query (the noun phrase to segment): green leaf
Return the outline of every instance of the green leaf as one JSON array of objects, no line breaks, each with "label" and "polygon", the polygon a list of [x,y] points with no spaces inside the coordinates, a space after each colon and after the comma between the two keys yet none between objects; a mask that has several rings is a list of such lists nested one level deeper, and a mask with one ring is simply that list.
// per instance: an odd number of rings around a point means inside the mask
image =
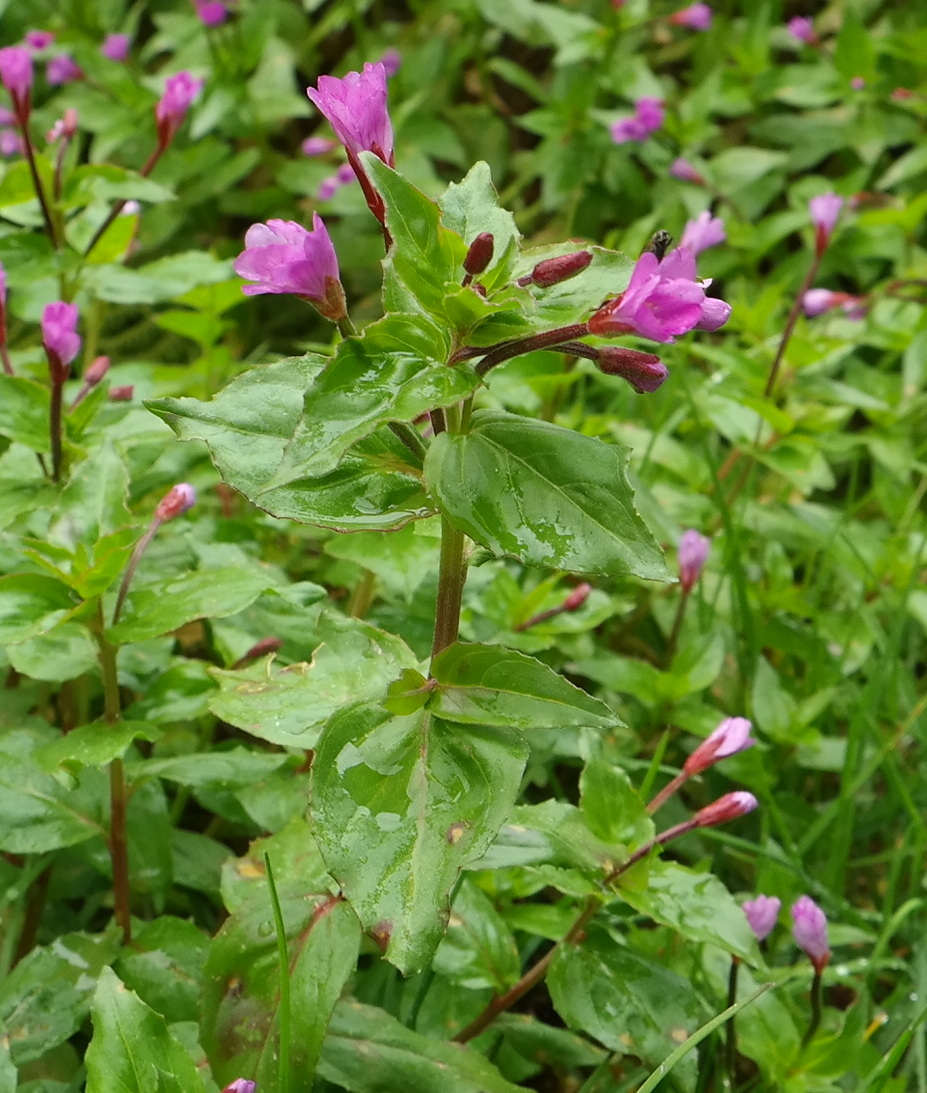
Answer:
[{"label": "green leaf", "polygon": [[14,574],[0,578],[0,645],[22,642],[52,630],[78,607],[67,587],[53,578],[35,574]]},{"label": "green leaf", "polygon": [[13,1062],[8,1037],[4,1031],[0,1043],[0,1093],[16,1093],[18,1081],[17,1068]]},{"label": "green leaf", "polygon": [[593,759],[586,763],[580,778],[581,812],[591,832],[598,838],[608,843],[625,845],[633,847],[639,846],[653,836],[653,825],[637,792],[623,770],[601,759]]},{"label": "green leaf", "polygon": [[54,543],[74,549],[80,544],[90,552],[101,538],[131,522],[131,515],[127,503],[129,488],[129,470],[113,443],[105,439],[96,442],[91,455],[75,466],[53,512],[48,538]]},{"label": "green leaf", "polygon": [[104,968],[99,978],[92,1011],[94,1034],[86,1053],[87,1093],[112,1093],[116,1089],[130,1093],[198,1093],[206,1088],[193,1060],[171,1032],[165,1019],[149,1007],[132,991],[128,989],[110,968]]},{"label": "green leaf", "polygon": [[447,931],[436,952],[433,965],[436,972],[458,986],[471,990],[490,988],[497,994],[502,994],[517,982],[521,974],[521,960],[513,935],[487,895],[481,891],[470,877],[465,876],[454,900]]},{"label": "green leaf", "polygon": [[386,205],[386,224],[393,241],[387,260],[404,286],[427,312],[440,318],[444,315],[443,302],[447,286],[458,287],[464,275],[463,262],[467,249],[461,237],[441,225],[439,206],[371,153],[361,153],[364,166]]},{"label": "green leaf", "polygon": [[218,751],[142,759],[128,764],[127,773],[133,778],[156,777],[178,782],[183,785],[194,787],[211,786],[247,786],[286,765],[293,762],[290,757],[282,753],[268,754],[252,751],[242,746],[226,751]]},{"label": "green leaf", "polygon": [[211,713],[261,739],[288,747],[314,748],[320,727],[337,711],[353,703],[384,699],[389,685],[405,668],[412,668],[419,662],[402,640],[357,619],[347,619],[332,612],[321,615],[318,631],[319,643],[310,662],[284,666],[265,660],[239,670],[212,670],[221,690],[208,701]]},{"label": "green leaf", "polygon": [[673,862],[656,861],[651,864],[647,887],[643,891],[632,886],[622,887],[622,898],[638,911],[663,924],[672,927],[688,940],[707,942],[735,955],[750,964],[757,965],[761,960],[755,936],[750,929],[743,911],[717,877],[710,873],[696,872]]},{"label": "green leaf", "polygon": [[[258,1083],[258,1089],[280,1089],[282,1082],[279,1070],[279,968],[271,905],[265,882],[262,893],[257,892],[229,917],[214,939],[206,964],[202,1030],[203,1042],[218,1080],[225,1083],[245,1074]],[[291,1093],[311,1093],[316,1067],[331,1012],[349,975],[354,971],[360,939],[358,921],[349,906],[337,897],[326,894],[308,895],[296,887],[279,893],[288,942],[291,1016],[291,1066],[288,1085]]]},{"label": "green leaf", "polygon": [[397,591],[408,600],[429,575],[437,572],[440,541],[439,520],[417,521],[397,531],[383,532],[359,532],[354,534],[334,536],[323,545],[325,553],[333,557],[347,560],[372,571],[388,589]]},{"label": "green leaf", "polygon": [[0,374],[0,435],[23,444],[34,451],[47,455],[50,451],[49,412],[50,399],[48,387],[23,377]]},{"label": "green leaf", "polygon": [[17,644],[7,646],[6,653],[12,666],[20,673],[33,679],[55,682],[70,680],[97,669],[97,649],[86,627],[74,622],[63,622],[47,633]]},{"label": "green leaf", "polygon": [[248,570],[233,566],[199,570],[142,587],[132,589],[128,595],[121,622],[108,631],[108,637],[115,643],[141,641],[171,632],[191,621],[202,618],[224,618],[242,611],[264,592],[275,589],[277,581],[255,564],[254,569]]},{"label": "green leaf", "polygon": [[48,771],[54,771],[59,767],[76,772],[85,767],[104,767],[114,759],[123,757],[134,740],[139,739],[154,741],[162,735],[162,731],[158,726],[145,722],[122,721],[114,725],[99,722],[83,725],[38,749],[36,756],[38,763]]},{"label": "green leaf", "polygon": [[172,200],[176,197],[170,189],[133,171],[110,164],[84,164],[76,167],[67,173],[62,199],[63,208],[70,209],[76,208],[94,201],[109,202],[132,199],[154,204]]},{"label": "green leaf", "polygon": [[463,1045],[432,1039],[407,1029],[382,1009],[344,1000],[336,1006],[325,1041],[319,1071],[322,1078],[354,1093],[394,1093],[405,1088],[420,1093],[518,1093],[523,1088],[506,1081],[488,1060],[475,1050]]},{"label": "green leaf", "polygon": [[630,574],[649,580],[666,580],[670,576],[657,543],[636,510],[626,472],[629,451],[548,423],[497,412],[478,412],[469,435],[440,434],[431,445],[424,465],[427,487],[452,523],[495,553],[517,557],[528,564],[557,568],[579,573],[619,576]]},{"label": "green leaf", "polygon": [[443,224],[461,236],[468,248],[477,235],[486,231],[494,236],[494,252],[487,269],[475,279],[489,291],[506,284],[511,280],[520,237],[512,213],[499,207],[497,193],[492,183],[490,168],[484,161],[475,163],[460,184],[452,183],[438,199]]},{"label": "green leaf", "polygon": [[525,745],[506,730],[471,729],[442,722],[423,712],[405,717],[393,717],[379,705],[359,705],[335,714],[321,737],[312,770],[312,808],[316,836],[326,862],[367,931],[371,932],[390,960],[406,974],[426,967],[440,939],[447,916],[448,892],[460,869],[483,854],[511,809],[517,794],[526,757]]},{"label": "green leaf", "polygon": [[623,723],[607,706],[572,684],[552,669],[534,658],[502,646],[457,643],[444,650],[433,660],[431,672],[438,685],[428,701],[428,708],[440,717],[460,723],[502,726],[519,729],[581,727],[612,728]]},{"label": "green leaf", "polygon": [[19,1066],[41,1057],[52,1048],[70,1038],[82,1025],[88,1014],[97,978],[115,958],[121,948],[116,930],[100,935],[74,933],[61,935],[50,945],[35,948],[4,976],[0,989],[0,1020],[3,1024],[14,1062]]},{"label": "green leaf", "polygon": [[317,477],[333,470],[350,446],[389,421],[408,422],[438,406],[448,406],[471,394],[479,382],[471,365],[448,366],[447,361],[451,347],[447,332],[421,315],[391,314],[367,327],[361,336],[343,340],[336,354],[306,393],[303,411],[272,480],[264,488],[270,491],[302,477]]},{"label": "green leaf", "polygon": [[[638,954],[612,937],[601,927],[592,924],[582,944],[562,946],[556,953],[547,976],[547,983],[554,1006],[569,1027],[588,1034],[613,1051],[637,1057],[650,1066],[657,1066],[684,1039],[697,1028],[705,1016],[700,998],[690,982],[664,966]],[[679,1065],[689,1084],[694,1079],[696,1060],[690,1057]]]},{"label": "green leaf", "polygon": [[404,465],[410,454],[392,435],[367,437],[329,475],[295,481],[275,490],[268,487],[282,461],[286,445],[296,429],[303,410],[304,395],[326,360],[313,354],[252,369],[233,381],[208,403],[189,398],[153,400],[145,405],[166,420],[182,440],[204,440],[223,479],[270,515],[342,530],[376,530],[401,526],[410,520],[432,514],[418,479]]},{"label": "green leaf", "polygon": [[133,932],[132,947],[121,954],[117,966],[118,972],[128,988],[135,991],[144,1002],[171,1021],[197,1021],[203,967],[209,947],[209,939],[202,930],[187,920],[163,914]]}]

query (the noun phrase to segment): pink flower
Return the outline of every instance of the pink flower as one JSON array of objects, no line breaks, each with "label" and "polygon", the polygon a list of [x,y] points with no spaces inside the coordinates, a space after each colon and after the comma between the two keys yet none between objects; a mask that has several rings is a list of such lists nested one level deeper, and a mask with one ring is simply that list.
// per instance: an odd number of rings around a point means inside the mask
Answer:
[{"label": "pink flower", "polygon": [[181,483],[172,487],[156,507],[155,520],[160,523],[168,521],[188,510],[195,504],[197,496],[195,488],[187,483]]},{"label": "pink flower", "polygon": [[16,130],[5,128],[0,130],[0,156],[9,157],[22,154],[23,150],[23,145],[21,136]]},{"label": "pink flower", "polygon": [[166,79],[164,92],[155,109],[155,114],[160,145],[165,148],[173,138],[180,126],[190,106],[202,89],[204,80],[194,78],[188,71],[182,71]]},{"label": "pink flower", "polygon": [[811,220],[815,227],[815,247],[819,257],[825,250],[835,226],[845,200],[832,192],[812,197],[809,202],[809,209]]},{"label": "pink flower", "polygon": [[752,726],[749,720],[739,717],[724,719],[718,726],[695,750],[687,759],[683,768],[686,774],[691,777],[712,766],[722,759],[747,749],[757,742],[749,736]]},{"label": "pink flower", "polygon": [[67,140],[72,139],[77,132],[78,124],[78,112],[73,108],[67,108],[63,117],[55,122],[52,127],[46,135],[46,139],[50,144],[63,137]]},{"label": "pink flower", "polygon": [[255,1082],[244,1078],[239,1078],[225,1086],[221,1093],[255,1093],[257,1087]]},{"label": "pink flower", "polygon": [[619,297],[606,303],[588,321],[589,332],[604,336],[626,333],[633,333],[658,342],[671,343],[678,336],[696,328],[714,330],[724,324],[730,313],[730,306],[719,300],[706,300],[703,284],[695,280],[695,258],[688,249],[678,248],[660,260],[652,253],[644,253],[638,260],[627,288]]},{"label": "pink flower", "polygon": [[819,40],[814,28],[813,20],[808,17],[795,16],[788,21],[787,28],[792,37],[799,41],[809,44],[817,44]]},{"label": "pink flower", "polygon": [[257,283],[243,287],[245,295],[270,294],[294,294],[311,302],[324,317],[336,322],[346,317],[345,299],[335,249],[319,214],[314,214],[311,232],[293,221],[271,220],[265,224],[256,224],[249,228],[245,238],[246,249],[234,262],[235,271],[241,276]]},{"label": "pink flower", "polygon": [[305,139],[302,143],[301,150],[304,155],[311,157],[327,154],[333,150],[338,146],[337,142],[328,138],[313,136]]},{"label": "pink flower", "polygon": [[341,186],[347,185],[354,181],[355,176],[353,168],[349,163],[340,165],[336,173],[336,178]]},{"label": "pink flower", "polygon": [[229,14],[224,4],[219,0],[193,0],[200,21],[206,26],[218,26],[225,22]]},{"label": "pink flower", "polygon": [[307,95],[329,122],[349,154],[355,157],[362,151],[371,151],[389,165],[393,165],[393,134],[387,106],[386,69],[382,62],[365,64],[362,72],[349,72],[341,79],[328,76],[319,77],[317,89],[307,88]]},{"label": "pink flower", "polygon": [[742,908],[752,931],[759,941],[765,940],[775,926],[781,906],[781,900],[777,897],[760,894],[755,900],[743,902]]},{"label": "pink flower", "polygon": [[861,76],[854,76],[850,81],[850,85],[853,90],[862,90],[866,85],[866,79]]},{"label": "pink flower", "polygon": [[46,71],[46,79],[48,84],[52,86],[59,86],[83,78],[83,72],[73,59],[68,54],[61,54],[49,60]]},{"label": "pink flower", "polygon": [[662,126],[664,119],[664,112],[662,100],[650,97],[645,97],[635,101],[635,114],[615,120],[610,129],[613,141],[618,144],[629,142],[642,142],[653,132]]},{"label": "pink flower", "polygon": [[31,30],[25,33],[24,39],[27,45],[32,49],[36,51],[42,51],[52,44],[56,36],[53,32],[42,30]]},{"label": "pink flower", "polygon": [[746,791],[735,791],[727,794],[695,813],[693,819],[699,827],[714,826],[740,817],[758,808],[758,801],[754,795]]},{"label": "pink flower", "polygon": [[650,393],[656,391],[663,383],[668,375],[668,370],[657,355],[621,347],[603,347],[597,352],[596,362],[600,370],[605,374],[618,376],[624,379],[639,393]]},{"label": "pink flower", "polygon": [[0,106],[0,126],[8,126],[14,124],[16,120],[16,117],[14,113],[5,107]]},{"label": "pink flower", "polygon": [[108,394],[109,401],[119,402],[122,401],[129,401],[133,398],[134,387],[131,385],[121,385],[109,389]]},{"label": "pink flower", "polygon": [[81,338],[76,332],[79,312],[76,305],[63,302],[52,302],[44,308],[41,323],[43,343],[48,359],[53,382],[60,384],[66,379],[70,366],[80,350]]},{"label": "pink flower", "polygon": [[791,908],[793,923],[793,937],[797,946],[809,957],[816,972],[820,973],[827,965],[831,955],[828,942],[827,919],[820,907],[808,895],[802,895]]},{"label": "pink flower", "polygon": [[29,98],[33,80],[32,59],[29,49],[19,46],[8,46],[0,50],[0,80],[11,95],[16,116],[21,122],[29,115]]},{"label": "pink flower", "polygon": [[668,17],[668,23],[696,30],[708,30],[712,20],[712,10],[706,3],[694,3],[689,6],[676,12]]},{"label": "pink flower", "polygon": [[317,200],[322,201],[327,201],[331,199],[341,186],[338,176],[335,174],[326,177],[319,185],[317,193]]},{"label": "pink flower", "polygon": [[829,310],[842,308],[849,319],[862,319],[868,311],[868,299],[864,296],[858,296],[842,292],[836,292],[821,288],[814,288],[805,292],[802,299],[802,304],[805,314],[810,317],[815,317]]},{"label": "pink flower", "polygon": [[105,57],[115,62],[123,62],[127,60],[129,55],[131,40],[128,34],[113,33],[108,35],[101,46],[101,54]]},{"label": "pink flower", "polygon": [[689,593],[699,578],[710,550],[711,541],[693,529],[687,529],[680,538],[678,553],[680,580],[684,592]]},{"label": "pink flower", "polygon": [[699,185],[705,185],[705,179],[690,162],[679,156],[673,163],[669,170],[669,174],[677,179]]},{"label": "pink flower", "polygon": [[394,76],[401,66],[402,61],[401,54],[394,48],[389,48],[382,56],[378,62],[383,65],[387,78]]},{"label": "pink flower", "polygon": [[680,242],[680,247],[689,249],[696,256],[702,251],[725,241],[726,235],[724,224],[720,218],[713,217],[709,211],[705,210],[694,220],[688,220]]}]

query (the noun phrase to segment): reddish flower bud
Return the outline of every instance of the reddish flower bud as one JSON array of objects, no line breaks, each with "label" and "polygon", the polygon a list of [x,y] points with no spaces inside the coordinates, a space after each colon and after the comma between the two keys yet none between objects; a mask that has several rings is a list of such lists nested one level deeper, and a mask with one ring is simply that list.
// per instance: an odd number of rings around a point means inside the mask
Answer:
[{"label": "reddish flower bud", "polygon": [[578,610],[585,603],[592,591],[592,585],[586,582],[584,582],[575,587],[563,603],[563,610],[567,612],[572,612]]},{"label": "reddish flower bud", "polygon": [[827,966],[831,955],[828,942],[827,919],[820,907],[808,895],[802,895],[791,908],[793,923],[793,937],[797,946],[809,957],[816,972],[820,973]]},{"label": "reddish flower bud", "polygon": [[41,323],[43,342],[48,360],[52,382],[59,385],[64,383],[68,375],[71,364],[79,352],[81,345],[81,338],[76,332],[78,317],[78,309],[76,305],[63,302],[53,302],[44,307]]},{"label": "reddish flower bud", "polygon": [[669,172],[672,177],[697,185],[705,185],[705,178],[693,165],[682,157],[678,157],[670,167]]},{"label": "reddish flower bud", "polygon": [[463,266],[468,275],[475,276],[485,271],[492,259],[494,251],[494,237],[492,233],[482,232],[475,237],[471,243],[464,259]]},{"label": "reddish flower bud", "polygon": [[697,812],[693,818],[697,827],[708,827],[731,821],[751,812],[758,807],[758,801],[752,793],[745,791],[735,791],[725,795]]},{"label": "reddish flower bud", "polygon": [[204,81],[193,77],[189,72],[181,71],[170,77],[166,81],[163,95],[156,105],[155,112],[159,144],[163,148],[169,144],[175,135],[192,103],[201,91]]},{"label": "reddish flower bud", "polygon": [[742,909],[747,919],[750,928],[759,941],[763,941],[769,934],[775,926],[781,905],[781,901],[778,897],[761,895],[754,900],[745,901],[742,905]]},{"label": "reddish flower bud", "polygon": [[535,266],[531,273],[521,278],[516,282],[521,286],[532,284],[546,288],[566,280],[578,274],[588,267],[592,260],[592,253],[584,250],[566,255],[542,261]]},{"label": "reddish flower bud", "polygon": [[186,483],[181,483],[172,487],[171,489],[159,503],[155,512],[155,519],[160,522],[166,522],[185,512],[196,503],[196,491],[194,487]]},{"label": "reddish flower bud", "polygon": [[601,371],[605,374],[619,376],[624,379],[639,393],[649,393],[657,390],[668,376],[668,370],[658,356],[646,352],[633,350],[622,347],[603,347],[598,351],[596,362]]},{"label": "reddish flower bud", "polygon": [[110,367],[110,357],[102,355],[95,358],[86,371],[84,377],[85,384],[92,387],[98,384],[106,375]]},{"label": "reddish flower bud", "polygon": [[710,540],[693,529],[688,529],[681,537],[679,547],[679,560],[680,582],[684,591],[688,593],[693,588],[701,573],[710,550]]},{"label": "reddish flower bud", "polygon": [[739,717],[724,719],[718,726],[695,750],[687,759],[683,768],[686,774],[691,777],[710,767],[720,760],[755,745],[756,741],[749,736],[752,726],[749,720]]},{"label": "reddish flower bud", "polygon": [[109,401],[119,402],[120,401],[129,401],[133,398],[134,390],[134,385],[123,385],[110,388],[108,395]]}]

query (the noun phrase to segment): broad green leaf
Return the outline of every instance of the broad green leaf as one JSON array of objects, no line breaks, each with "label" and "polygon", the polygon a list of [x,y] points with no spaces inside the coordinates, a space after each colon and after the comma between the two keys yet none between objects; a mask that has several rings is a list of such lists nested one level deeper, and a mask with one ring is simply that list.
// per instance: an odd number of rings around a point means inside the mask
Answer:
[{"label": "broad green leaf", "polygon": [[95,672],[97,668],[97,649],[87,629],[76,622],[62,622],[49,632],[20,643],[7,646],[6,653],[12,666],[21,674],[31,678],[57,683],[76,678],[88,672]]},{"label": "broad green leaf", "polygon": [[318,730],[330,716],[349,704],[385,698],[387,687],[404,669],[416,666],[418,660],[401,639],[360,621],[327,612],[319,619],[318,644],[309,663],[280,666],[266,660],[238,670],[213,670],[221,690],[209,699],[211,713],[263,740],[290,747],[312,748],[318,739]]},{"label": "broad green leaf", "polygon": [[53,771],[59,767],[77,772],[84,767],[104,767],[114,759],[123,757],[134,740],[139,739],[153,741],[162,735],[162,730],[156,725],[146,722],[121,721],[114,725],[99,722],[83,725],[41,747],[36,753],[37,762],[46,770]]},{"label": "broad green leaf", "polygon": [[629,574],[653,581],[670,577],[658,545],[636,510],[626,473],[628,451],[549,423],[497,412],[478,412],[469,435],[439,434],[429,449],[424,468],[428,487],[451,522],[494,553],[514,556],[529,564],[583,573],[622,576]]},{"label": "broad green leaf", "polygon": [[137,760],[127,765],[127,772],[132,778],[157,777],[196,787],[209,785],[246,786],[291,762],[290,757],[282,753],[268,754],[252,751],[242,746],[228,751],[219,751]]},{"label": "broad green leaf", "polygon": [[36,452],[47,455],[50,451],[49,412],[49,388],[25,377],[0,374],[0,435],[23,444]]},{"label": "broad green leaf", "polygon": [[60,935],[52,944],[35,948],[5,975],[0,986],[0,1020],[4,1027],[14,1062],[19,1066],[41,1057],[52,1048],[65,1042],[81,1027],[88,1015],[97,978],[117,956],[120,946],[117,931],[99,935],[76,933]]},{"label": "broad green leaf", "polygon": [[331,537],[324,545],[325,553],[333,557],[351,561],[373,572],[387,588],[397,590],[408,600],[431,572],[437,573],[440,543],[439,520],[417,521],[397,531],[383,532],[361,532]]},{"label": "broad green leaf", "polygon": [[408,471],[408,452],[392,435],[368,436],[329,475],[295,481],[278,489],[267,489],[282,462],[286,445],[296,429],[303,410],[304,395],[326,360],[311,354],[248,370],[207,403],[190,398],[153,400],[146,405],[165,419],[182,440],[204,440],[223,479],[270,515],[342,530],[374,530],[395,527],[432,513],[417,477]]},{"label": "broad green leaf", "polygon": [[141,641],[174,631],[189,622],[202,618],[223,618],[237,613],[251,604],[265,591],[276,589],[276,579],[256,565],[251,571],[229,566],[215,569],[203,569],[131,590],[119,623],[108,631],[109,639],[117,643]]},{"label": "broad green leaf", "polygon": [[[280,983],[277,943],[269,894],[265,884],[262,892],[257,892],[231,915],[214,938],[205,967],[202,1039],[217,1079],[224,1084],[246,1073],[262,1089],[280,1089],[279,1054],[279,1017]],[[348,904],[329,894],[310,894],[285,886],[279,893],[288,944],[291,1021],[290,1030],[291,1062],[289,1087],[292,1093],[311,1093],[324,1034],[333,1008],[349,975],[354,971],[360,939],[358,920]]]},{"label": "broad green leaf", "polygon": [[408,1029],[382,1009],[343,1000],[335,1008],[323,1048],[319,1071],[322,1078],[354,1093],[392,1093],[405,1089],[419,1093],[519,1093],[523,1088],[506,1081],[485,1057],[467,1046],[429,1038]]},{"label": "broad green leaf", "polygon": [[122,1093],[196,1093],[207,1089],[193,1060],[171,1032],[165,1019],[126,987],[111,968],[104,968],[97,984],[92,1013],[94,1033],[86,1054],[87,1093],[111,1093],[117,1089]]},{"label": "broad green leaf", "polygon": [[514,218],[510,212],[499,207],[497,194],[492,182],[489,165],[482,161],[475,164],[459,184],[451,183],[438,200],[442,215],[442,223],[460,236],[468,247],[476,236],[484,232],[490,232],[494,238],[493,256],[486,270],[475,278],[489,291],[506,284],[511,278],[520,236]]},{"label": "broad green leaf", "polygon": [[657,861],[651,863],[647,887],[641,891],[632,885],[622,889],[622,898],[637,910],[658,922],[676,929],[689,942],[702,941],[715,945],[753,965],[759,964],[760,958],[757,943],[742,910],[718,878],[710,873],[699,873],[673,862]]},{"label": "broad green leaf", "polygon": [[67,209],[77,208],[92,201],[110,202],[133,199],[153,204],[173,200],[175,195],[170,189],[131,170],[110,164],[82,164],[68,172],[62,196],[63,207]]},{"label": "broad green leaf", "polygon": [[521,974],[521,963],[517,946],[511,931],[490,900],[469,876],[465,876],[454,900],[446,933],[436,952],[433,966],[436,971],[456,985],[471,990],[490,988],[497,994],[502,994],[517,982]]},{"label": "broad green leaf", "polygon": [[422,315],[391,314],[367,327],[361,336],[343,340],[336,354],[306,393],[303,414],[285,448],[280,465],[264,490],[272,490],[304,477],[317,477],[331,472],[351,445],[389,421],[409,422],[435,407],[451,405],[470,394],[479,382],[470,365],[449,366],[450,340],[447,332]]},{"label": "broad green leaf", "polygon": [[[682,1041],[698,1028],[706,1016],[700,997],[691,983],[663,965],[638,954],[615,939],[599,926],[592,925],[582,943],[562,946],[555,955],[547,977],[547,983],[554,1006],[569,1027],[591,1036],[613,1051],[637,1057],[650,1066],[656,1066]],[[690,1056],[678,1067],[689,1086],[694,1076],[696,1060]]]},{"label": "broad green leaf", "polygon": [[428,708],[442,718],[460,723],[502,726],[519,729],[580,727],[609,728],[622,724],[606,705],[575,686],[542,662],[524,654],[501,646],[457,643],[444,650],[433,660],[431,672],[438,684],[428,702]]},{"label": "broad green leaf", "polygon": [[66,618],[78,606],[68,588],[56,579],[37,574],[15,574],[0,578],[0,644],[13,644],[27,640],[51,630]]},{"label": "broad green leaf", "polygon": [[425,310],[439,318],[443,316],[443,300],[447,285],[458,286],[464,277],[463,262],[467,249],[461,237],[441,225],[438,205],[372,154],[361,154],[364,165],[386,205],[386,222],[392,241],[388,259],[402,283]]},{"label": "broad green leaf", "polygon": [[48,537],[54,543],[74,549],[80,545],[91,552],[100,538],[130,523],[132,518],[127,503],[129,488],[129,469],[113,444],[104,439],[96,442],[91,455],[74,467],[54,509]]},{"label": "broad green leaf", "polygon": [[580,805],[582,814],[591,832],[598,838],[608,843],[616,843],[637,847],[653,836],[653,824],[646,812],[646,807],[623,770],[601,759],[593,759],[586,764],[580,777]]},{"label": "broad green leaf", "polygon": [[389,960],[407,974],[427,966],[440,939],[447,914],[448,893],[460,869],[483,854],[510,811],[517,794],[526,757],[525,745],[509,730],[471,728],[440,721],[425,712],[394,718],[378,704],[358,705],[335,714],[322,735],[312,768],[312,810],[316,837],[329,868],[366,930],[373,934]]},{"label": "broad green leaf", "polygon": [[628,286],[634,262],[622,253],[597,246],[566,242],[522,252],[516,271],[517,276],[529,273],[539,261],[584,250],[592,254],[592,261],[588,267],[577,275],[546,288],[531,288],[536,310],[530,317],[534,329],[544,330],[584,320],[608,298],[618,295]]},{"label": "broad green leaf", "polygon": [[170,1021],[197,1021],[202,973],[210,942],[205,932],[187,920],[163,914],[133,932],[132,947],[123,951],[117,965],[118,973],[128,988],[136,992],[142,1000]]}]

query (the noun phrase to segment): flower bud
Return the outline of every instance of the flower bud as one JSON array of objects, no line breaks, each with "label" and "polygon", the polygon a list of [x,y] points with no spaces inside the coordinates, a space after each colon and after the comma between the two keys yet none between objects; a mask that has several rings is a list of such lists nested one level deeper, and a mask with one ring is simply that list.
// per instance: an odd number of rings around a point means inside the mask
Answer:
[{"label": "flower bud", "polygon": [[827,920],[823,911],[808,895],[802,895],[791,908],[793,923],[793,937],[797,946],[809,957],[816,972],[820,973],[827,965],[831,955],[828,943]]},{"label": "flower bud", "polygon": [[131,43],[130,35],[118,33],[108,34],[101,47],[100,52],[104,57],[115,62],[124,62],[128,59]]},{"label": "flower bud", "polygon": [[600,348],[596,358],[597,365],[603,373],[623,378],[639,393],[648,393],[656,391],[668,377],[668,370],[657,355],[617,346]]},{"label": "flower bud", "polygon": [[563,610],[567,612],[572,612],[577,610],[582,607],[593,590],[591,584],[584,582],[575,587],[563,603]]},{"label": "flower bud", "polygon": [[20,46],[8,46],[0,50],[0,80],[10,94],[16,119],[24,125],[29,118],[33,73],[32,58],[28,48]]},{"label": "flower bud", "polygon": [[693,818],[697,827],[708,827],[731,821],[751,812],[758,807],[758,801],[752,793],[745,791],[735,791],[725,795],[697,812]]},{"label": "flower bud", "polygon": [[689,593],[699,578],[710,550],[711,544],[710,540],[693,529],[689,529],[681,536],[678,553],[680,582],[685,593]]},{"label": "flower bud", "polygon": [[134,385],[122,385],[110,388],[108,395],[109,401],[119,402],[122,401],[131,401],[134,393]]},{"label": "flower bud", "polygon": [[469,247],[463,263],[464,269],[469,276],[476,276],[485,271],[492,259],[494,251],[494,237],[492,233],[482,232],[475,237]]},{"label": "flower bud", "polygon": [[181,483],[172,487],[171,489],[159,503],[155,512],[155,519],[159,522],[166,522],[185,512],[196,503],[196,491],[194,487],[186,483]]},{"label": "flower bud", "polygon": [[87,369],[84,376],[84,383],[90,387],[97,385],[106,375],[110,367],[110,357],[102,355],[95,358],[91,364]]},{"label": "flower bud", "polygon": [[690,162],[679,156],[672,164],[669,170],[669,174],[674,178],[697,185],[705,185],[705,178]]},{"label": "flower bud", "polygon": [[255,1082],[244,1078],[239,1078],[225,1086],[221,1093],[255,1093],[257,1086]]},{"label": "flower bud", "polygon": [[53,383],[60,385],[64,383],[69,373],[71,364],[79,352],[81,345],[81,338],[76,332],[78,317],[78,309],[76,305],[63,302],[53,302],[44,307],[41,323],[43,342]]},{"label": "flower bud", "polygon": [[301,148],[302,154],[308,157],[318,156],[327,154],[338,147],[338,142],[329,138],[315,136],[311,136],[302,141]]},{"label": "flower bud", "polygon": [[810,199],[809,204],[810,217],[815,228],[815,248],[818,256],[822,255],[828,243],[835,226],[844,202],[842,198],[832,192],[828,192]]},{"label": "flower bud", "polygon": [[757,742],[749,736],[752,725],[748,719],[738,717],[724,719],[717,727],[695,750],[687,759],[683,768],[686,774],[691,777],[712,766],[722,759],[747,749]]},{"label": "flower bud", "polygon": [[782,901],[777,897],[760,894],[753,900],[744,901],[742,908],[751,929],[759,942],[765,940],[775,926]]},{"label": "flower bud", "polygon": [[580,251],[569,254],[541,261],[536,265],[530,274],[518,279],[517,284],[523,287],[529,284],[534,284],[543,288],[549,287],[573,277],[581,272],[589,266],[592,260],[592,254],[588,251]]}]

